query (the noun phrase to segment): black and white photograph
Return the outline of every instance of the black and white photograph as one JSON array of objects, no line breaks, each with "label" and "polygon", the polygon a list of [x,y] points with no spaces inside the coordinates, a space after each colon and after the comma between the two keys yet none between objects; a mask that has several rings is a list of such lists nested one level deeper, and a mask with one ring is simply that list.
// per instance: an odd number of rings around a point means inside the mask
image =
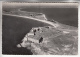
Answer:
[{"label": "black and white photograph", "polygon": [[42,3],[41,2],[39,3],[35,3],[21,2],[23,3],[19,2],[3,2],[2,5],[2,54],[5,55],[78,55],[78,3],[76,2],[68,2],[70,3],[66,2],[65,3],[63,2],[61,3],[57,2],[59,3],[54,2],[50,3],[44,3],[46,2]]}]

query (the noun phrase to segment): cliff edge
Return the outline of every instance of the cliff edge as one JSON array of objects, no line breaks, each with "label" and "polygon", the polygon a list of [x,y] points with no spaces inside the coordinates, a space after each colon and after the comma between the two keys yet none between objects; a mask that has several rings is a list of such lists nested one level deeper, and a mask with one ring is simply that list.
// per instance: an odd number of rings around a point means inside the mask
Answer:
[{"label": "cliff edge", "polygon": [[63,54],[70,55],[76,55],[78,52],[78,39],[77,35],[78,37],[77,32],[76,30],[59,30],[51,26],[47,26],[43,27],[35,27],[30,30],[30,32],[25,35],[22,41],[23,42],[19,44],[16,46],[20,48],[21,47],[27,48],[31,50],[33,54],[40,55],[49,55],[47,54],[52,55],[65,55]]}]

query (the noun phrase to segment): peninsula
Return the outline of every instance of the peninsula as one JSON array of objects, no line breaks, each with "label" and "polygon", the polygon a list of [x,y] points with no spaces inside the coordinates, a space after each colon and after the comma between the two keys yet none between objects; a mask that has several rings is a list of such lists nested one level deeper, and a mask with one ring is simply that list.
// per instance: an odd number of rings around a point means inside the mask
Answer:
[{"label": "peninsula", "polygon": [[31,50],[31,52],[35,55],[77,55],[78,53],[78,29],[75,27],[63,24],[60,23],[54,20],[52,21],[48,21],[48,20],[45,15],[46,14],[41,13],[29,12],[19,10],[15,11],[14,10],[12,11],[3,11],[3,15],[16,16],[16,17],[27,18],[29,19],[38,21],[46,23],[50,25],[51,26],[37,27],[33,27],[29,32],[28,34],[27,32],[25,36],[24,34],[24,36],[21,43],[17,44],[16,46],[19,48],[23,47]]}]

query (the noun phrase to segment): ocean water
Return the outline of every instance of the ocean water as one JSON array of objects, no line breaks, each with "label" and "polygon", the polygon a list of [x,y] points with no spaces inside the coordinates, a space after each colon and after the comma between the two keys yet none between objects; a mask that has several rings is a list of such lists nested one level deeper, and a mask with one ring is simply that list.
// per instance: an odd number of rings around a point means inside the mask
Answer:
[{"label": "ocean water", "polygon": [[[16,45],[19,44],[27,32],[28,33],[31,29],[32,27],[45,26],[49,25],[41,22],[40,22],[28,19],[19,17],[15,17],[3,15],[2,18],[3,16],[2,23],[2,53],[5,54],[23,54],[30,55],[33,53],[31,51],[25,48],[17,48]],[[55,20],[61,23],[72,26],[78,27],[78,9],[76,8],[25,8],[20,10],[32,12],[44,13],[48,19],[49,20]]]},{"label": "ocean water", "polygon": [[5,54],[28,54],[29,55],[33,53],[29,50],[25,48],[17,48],[16,45],[19,44],[27,32],[28,33],[31,29],[33,27],[45,26],[49,25],[41,22],[40,22],[28,19],[19,17],[15,17],[3,15],[2,24],[2,53]]},{"label": "ocean water", "polygon": [[27,7],[20,10],[25,11],[34,12],[43,13],[44,13],[48,19],[49,20],[54,20],[60,22],[60,23],[72,26],[78,27],[78,8],[40,8],[42,7],[37,8],[39,7],[35,8],[37,7],[31,8],[32,7],[28,8]]}]

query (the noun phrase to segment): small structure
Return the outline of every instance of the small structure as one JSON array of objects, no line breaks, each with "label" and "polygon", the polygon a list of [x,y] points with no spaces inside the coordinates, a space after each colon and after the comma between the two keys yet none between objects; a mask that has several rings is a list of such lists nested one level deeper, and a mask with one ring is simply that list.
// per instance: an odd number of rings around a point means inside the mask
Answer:
[{"label": "small structure", "polygon": [[40,42],[36,39],[30,38],[29,36],[28,41],[30,41],[35,43],[39,43]]},{"label": "small structure", "polygon": [[30,41],[36,43],[42,43],[43,39],[43,37],[37,39],[33,38],[30,38],[29,36],[28,41]]},{"label": "small structure", "polygon": [[34,33],[28,33],[27,36],[34,35]]}]

